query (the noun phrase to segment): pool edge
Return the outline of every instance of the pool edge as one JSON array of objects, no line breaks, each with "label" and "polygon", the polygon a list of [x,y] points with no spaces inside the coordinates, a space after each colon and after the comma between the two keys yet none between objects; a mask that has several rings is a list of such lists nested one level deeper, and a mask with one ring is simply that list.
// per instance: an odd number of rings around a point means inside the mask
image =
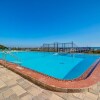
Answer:
[{"label": "pool edge", "polygon": [[[65,92],[72,91],[76,92],[75,91],[77,92],[82,91],[88,89],[88,87],[94,84],[99,81],[100,81],[100,73],[99,75],[100,71],[100,59],[97,60],[99,61],[94,62],[96,63],[91,66],[93,67],[90,67],[86,72],[86,73],[83,74],[81,80],[79,77],[79,80],[77,79],[69,81],[65,80],[58,80],[54,78],[41,74],[26,68],[25,67],[23,68],[20,66],[16,64],[10,63],[12,62],[8,62],[4,63],[6,62],[2,60],[0,60],[0,64],[13,71],[19,74],[25,78],[29,80],[38,85],[50,90],[55,91],[60,91]],[[93,71],[91,75],[89,77],[85,78],[87,73],[89,72],[88,70],[91,69],[93,69],[95,67],[96,65],[96,67]]]}]

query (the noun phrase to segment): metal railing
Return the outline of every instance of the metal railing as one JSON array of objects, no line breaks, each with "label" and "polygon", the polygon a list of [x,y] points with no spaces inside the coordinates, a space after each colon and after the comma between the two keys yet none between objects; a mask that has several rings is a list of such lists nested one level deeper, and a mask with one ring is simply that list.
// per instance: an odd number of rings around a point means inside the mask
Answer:
[{"label": "metal railing", "polygon": [[17,61],[15,62],[13,62],[19,64],[20,66],[21,62],[20,59],[15,55],[13,54],[9,51],[2,51],[3,55],[2,58],[5,62],[6,60],[6,55],[10,55],[12,57]]}]

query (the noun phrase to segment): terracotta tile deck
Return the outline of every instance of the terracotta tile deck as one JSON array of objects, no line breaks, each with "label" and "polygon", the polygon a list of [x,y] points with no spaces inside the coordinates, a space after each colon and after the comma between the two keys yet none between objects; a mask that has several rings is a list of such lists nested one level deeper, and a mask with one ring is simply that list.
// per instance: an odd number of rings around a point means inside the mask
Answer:
[{"label": "terracotta tile deck", "polygon": [[24,78],[10,70],[0,65],[0,100],[100,100],[100,82],[98,82],[95,84],[89,87],[89,89],[83,92],[74,93],[70,93],[56,92],[50,91],[42,88],[36,85]]}]

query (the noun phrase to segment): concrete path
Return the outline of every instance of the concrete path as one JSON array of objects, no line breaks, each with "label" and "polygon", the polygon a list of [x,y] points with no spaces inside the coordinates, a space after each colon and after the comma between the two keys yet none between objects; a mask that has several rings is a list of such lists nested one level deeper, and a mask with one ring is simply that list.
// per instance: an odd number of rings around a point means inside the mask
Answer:
[{"label": "concrete path", "polygon": [[89,91],[87,91],[80,93],[68,93],[54,92],[47,90],[43,89],[36,85],[23,78],[17,74],[11,71],[0,65],[0,100],[100,100],[100,82],[90,87]]}]

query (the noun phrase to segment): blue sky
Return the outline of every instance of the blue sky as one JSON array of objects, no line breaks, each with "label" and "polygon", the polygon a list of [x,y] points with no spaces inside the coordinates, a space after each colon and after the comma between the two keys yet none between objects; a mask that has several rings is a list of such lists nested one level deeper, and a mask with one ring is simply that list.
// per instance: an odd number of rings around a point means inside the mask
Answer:
[{"label": "blue sky", "polygon": [[79,46],[100,46],[100,0],[0,0],[0,44],[3,44],[9,46],[26,47],[30,47],[39,46],[43,44],[41,43],[61,42],[68,42],[73,41]]}]

